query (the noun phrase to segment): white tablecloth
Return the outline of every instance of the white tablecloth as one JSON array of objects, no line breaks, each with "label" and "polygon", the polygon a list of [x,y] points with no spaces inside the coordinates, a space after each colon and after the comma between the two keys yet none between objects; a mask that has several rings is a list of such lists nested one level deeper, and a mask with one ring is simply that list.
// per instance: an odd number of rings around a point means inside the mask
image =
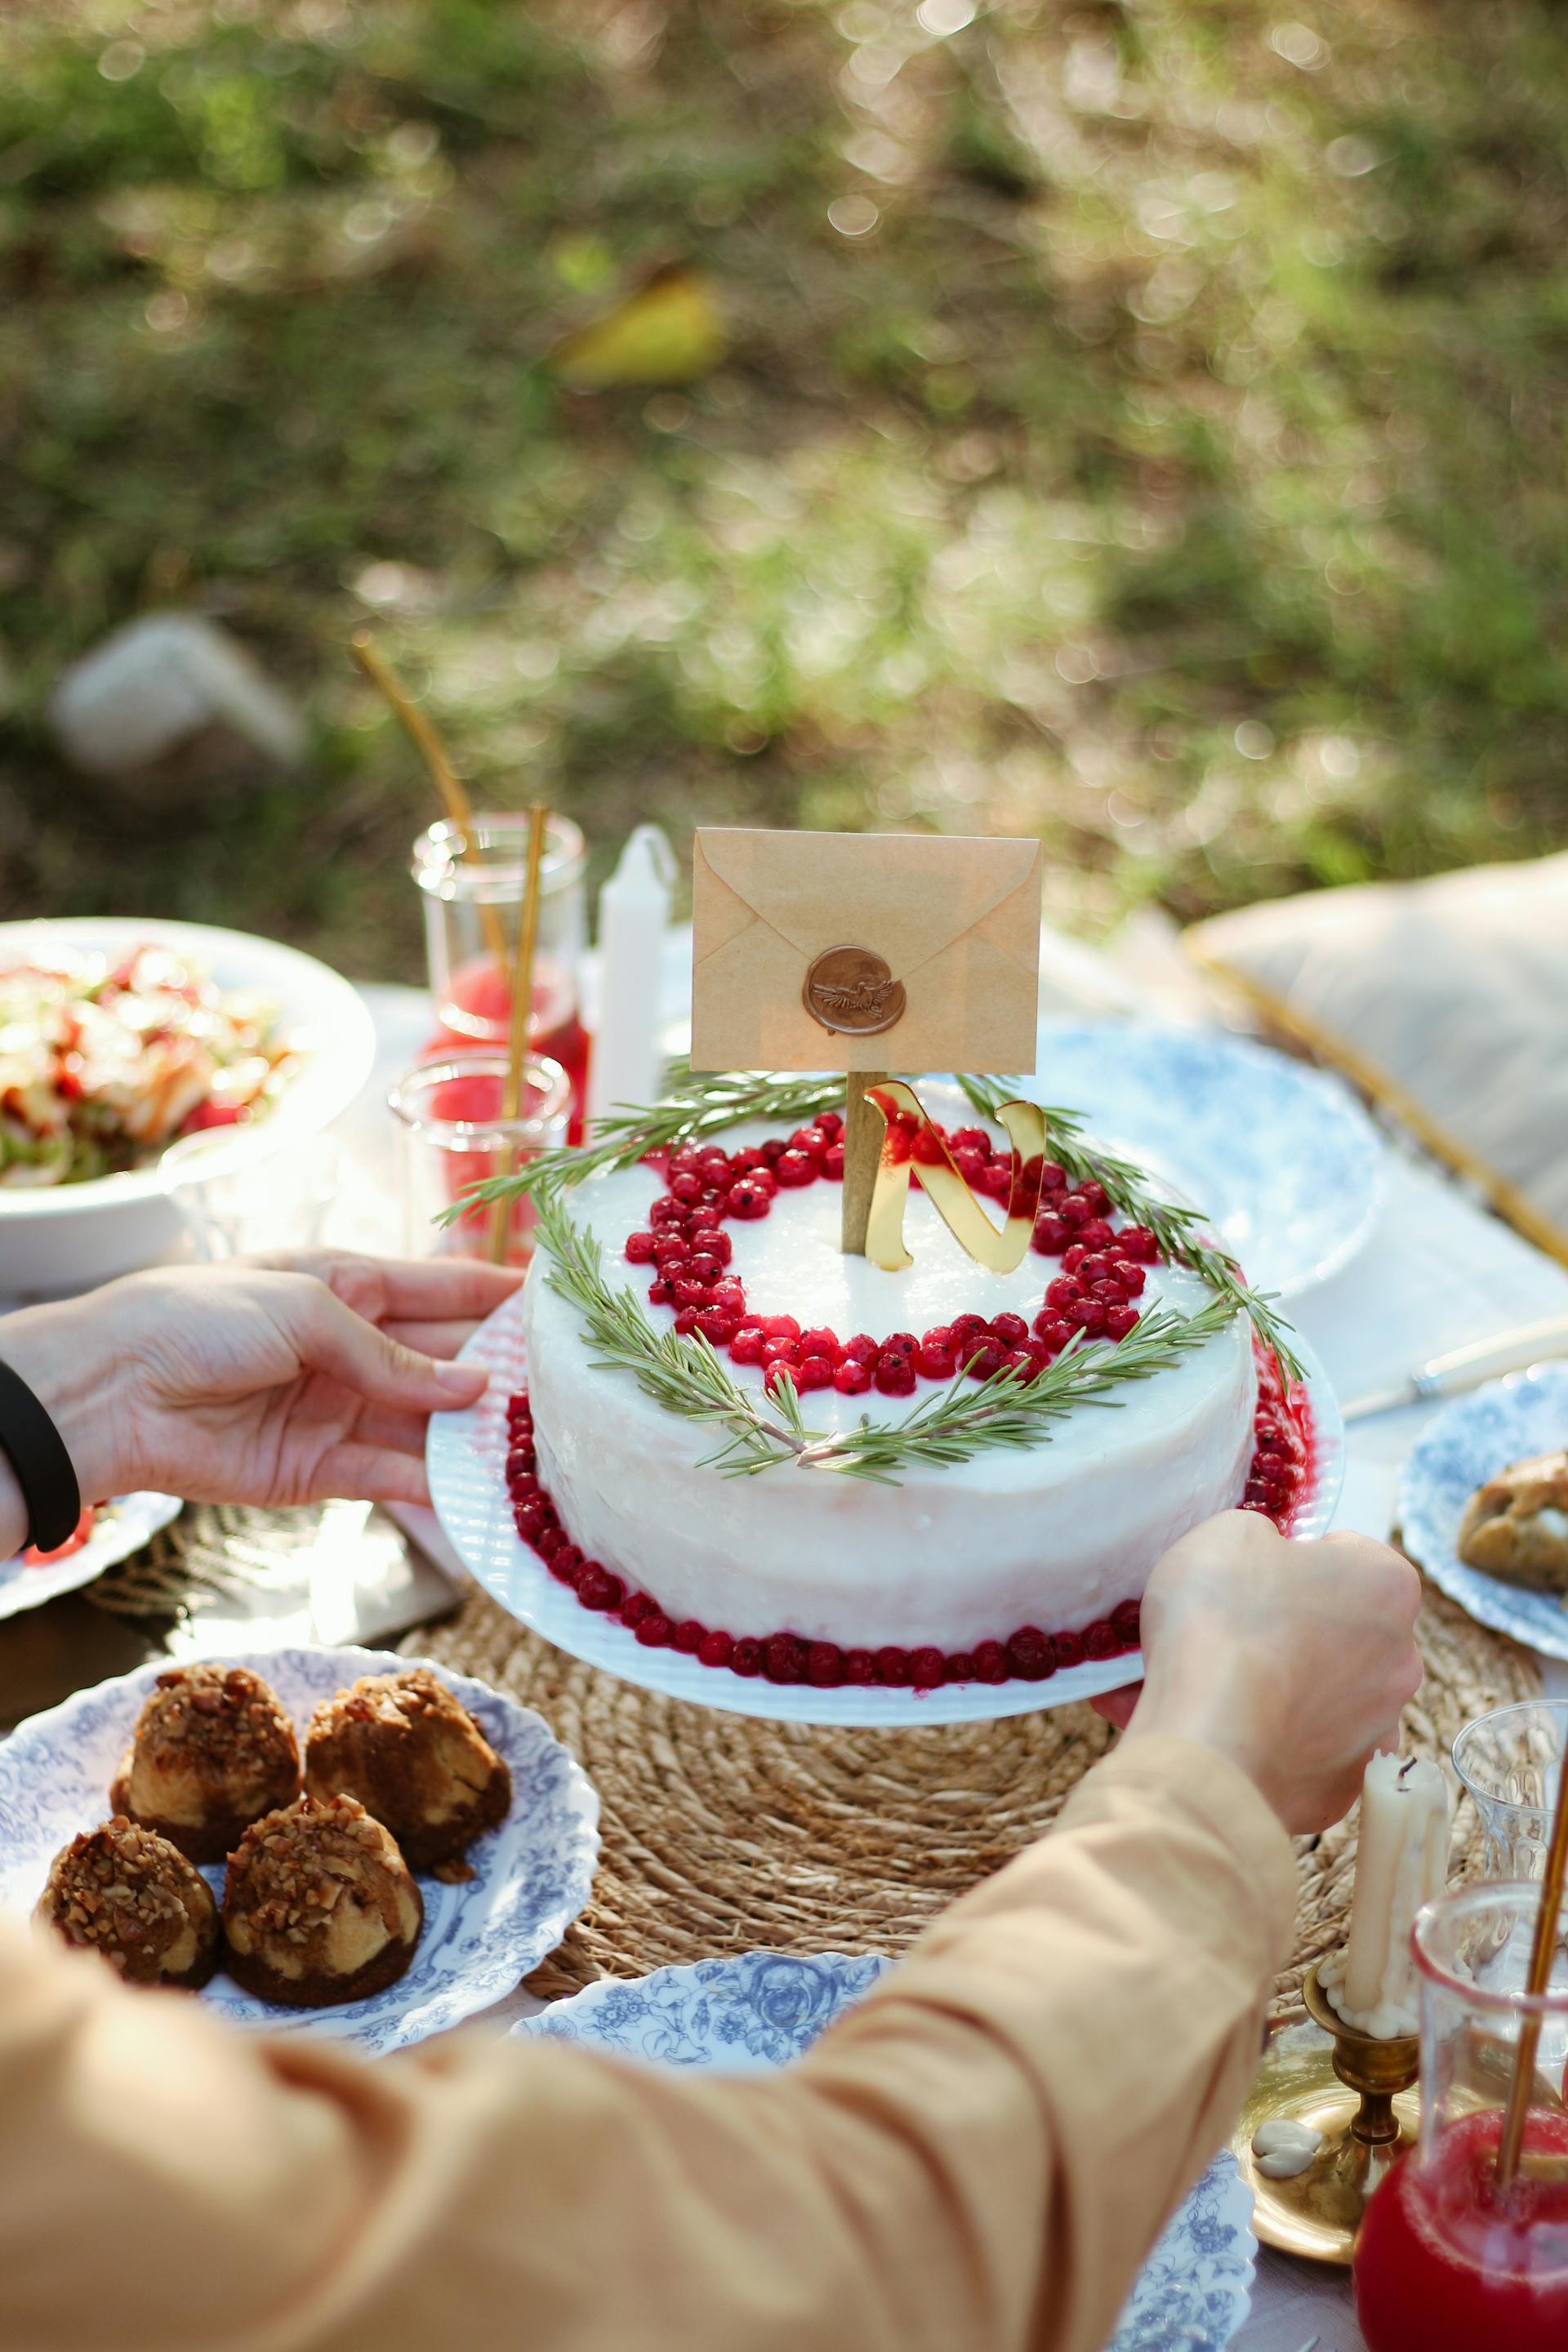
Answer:
[{"label": "white tablecloth", "polygon": [[[1568,1312],[1568,1275],[1430,1171],[1392,1155],[1380,1224],[1363,1251],[1339,1276],[1290,1306],[1290,1315],[1316,1348],[1342,1400],[1392,1385],[1418,1363],[1440,1352],[1556,1313]],[[415,1056],[430,1031],[429,999],[416,990],[374,986],[363,991],[375,1018],[381,1048],[375,1074],[340,1129],[353,1171],[333,1222],[334,1237],[363,1247],[401,1247],[392,1118],[384,1102],[390,1079]],[[1261,2249],[1251,2317],[1236,2342],[1237,2352],[1300,2352],[1315,2333],[1321,2352],[1364,2352],[1345,2276]],[[1392,1527],[1398,1470],[1420,1430],[1438,1408],[1425,1406],[1351,1425],[1345,1486],[1335,1524],[1385,1538]],[[499,2023],[533,2004],[524,1995],[491,2012]],[[1547,1665],[1549,1688],[1568,1694],[1568,1669]]]}]

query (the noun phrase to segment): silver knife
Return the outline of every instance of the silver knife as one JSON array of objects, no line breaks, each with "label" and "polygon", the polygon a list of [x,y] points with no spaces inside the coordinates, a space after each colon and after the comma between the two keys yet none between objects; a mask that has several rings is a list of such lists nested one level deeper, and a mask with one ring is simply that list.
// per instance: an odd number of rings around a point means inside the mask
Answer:
[{"label": "silver knife", "polygon": [[1495,1376],[1524,1368],[1542,1359],[1568,1356],[1568,1316],[1559,1316],[1441,1354],[1418,1366],[1400,1385],[1354,1400],[1342,1408],[1342,1419],[1348,1423],[1474,1389]]}]

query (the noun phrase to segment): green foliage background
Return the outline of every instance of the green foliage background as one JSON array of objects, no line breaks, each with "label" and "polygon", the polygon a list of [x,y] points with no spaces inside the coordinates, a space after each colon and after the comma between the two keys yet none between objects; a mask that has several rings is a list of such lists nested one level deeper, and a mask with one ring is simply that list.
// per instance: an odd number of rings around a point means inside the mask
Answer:
[{"label": "green foliage background", "polygon": [[[1567,841],[1563,415],[1568,368],[1568,21],[1551,6],[1435,0],[1172,0],[1154,5],[714,0],[39,0],[0,17],[0,912],[147,910],[274,929],[366,974],[419,968],[407,844],[430,810],[411,755],[345,656],[366,618],[425,697],[484,801],[547,794],[584,822],[604,857],[636,817],[781,823],[1037,831],[1047,845],[1052,912],[1090,929],[1153,898],[1184,918],[1262,894],[1531,853]],[[43,706],[61,664],[134,610],[175,602],[223,616],[308,707],[315,749],[301,778],[147,820],[63,773],[48,751]],[[672,257],[711,275],[731,336],[728,361],[689,385],[568,393],[544,364],[552,342]]]}]

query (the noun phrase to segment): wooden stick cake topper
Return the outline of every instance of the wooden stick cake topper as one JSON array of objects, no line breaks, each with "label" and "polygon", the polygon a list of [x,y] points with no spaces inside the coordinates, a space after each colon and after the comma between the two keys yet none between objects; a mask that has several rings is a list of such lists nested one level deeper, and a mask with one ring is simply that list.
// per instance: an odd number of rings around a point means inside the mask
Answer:
[{"label": "wooden stick cake topper", "polygon": [[888,1069],[973,1073],[1034,1070],[1042,849],[1033,840],[700,829],[695,845],[692,1066],[698,1069],[844,1070],[847,1078],[842,1248],[895,1270],[910,1263],[900,1233],[911,1157],[934,1203],[963,1247],[997,1271],[1019,1263],[1033,1223],[1021,1171],[1043,1155],[1044,1121],[1033,1105],[1008,1106],[1002,1115],[1015,1144],[1015,1180],[1006,1224],[999,1234],[934,1136],[912,1090]]}]

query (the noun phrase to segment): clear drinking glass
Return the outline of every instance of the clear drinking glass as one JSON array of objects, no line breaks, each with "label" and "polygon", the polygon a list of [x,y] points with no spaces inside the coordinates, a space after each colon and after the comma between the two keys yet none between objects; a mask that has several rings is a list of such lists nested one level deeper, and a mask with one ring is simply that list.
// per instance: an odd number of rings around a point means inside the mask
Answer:
[{"label": "clear drinking glass", "polygon": [[1494,1710],[1464,1727],[1452,1750],[1455,1769],[1476,1807],[1485,1840],[1485,1874],[1488,1878],[1539,1879],[1543,1875],[1552,1815],[1568,1744],[1568,1703],[1526,1702]]},{"label": "clear drinking glass", "polygon": [[[478,814],[470,828],[473,856],[463,856],[463,832],[446,820],[431,826],[414,845],[412,872],[423,894],[429,977],[439,1026],[455,1051],[508,1045],[512,984],[510,963],[516,950],[526,875],[529,819],[525,814]],[[531,1048],[563,1066],[572,1083],[574,1140],[580,1133],[589,1041],[579,1016],[578,966],[586,943],[585,847],[581,829],[562,816],[550,817],[542,862],[530,1035]],[[495,954],[498,932],[505,951],[505,964]]]},{"label": "clear drinking glass", "polygon": [[249,1141],[237,1145],[234,1128],[206,1129],[174,1143],[161,1157],[158,1174],[182,1216],[195,1255],[210,1262],[251,1253],[317,1246],[326,1238],[326,1225],[342,1191],[346,1155],[332,1137],[321,1135],[258,1159]]},{"label": "clear drinking glass", "polygon": [[[416,1065],[390,1090],[387,1103],[399,1121],[400,1170],[405,1245],[413,1255],[486,1254],[491,1213],[482,1206],[470,1209],[454,1224],[442,1225],[441,1215],[474,1186],[515,1171],[542,1150],[565,1143],[572,1088],[564,1069],[552,1058],[533,1057],[525,1064],[518,1118],[508,1120],[501,1115],[509,1057],[500,1053],[471,1053]],[[524,1265],[531,1254],[534,1217],[531,1203],[520,1199],[511,1205],[505,1256],[507,1264]]]},{"label": "clear drinking glass", "polygon": [[[1422,2099],[1419,2140],[1374,2192],[1358,2234],[1353,2263],[1357,2313],[1370,2352],[1560,2352],[1568,2340],[1568,2116],[1562,2098],[1568,2055],[1568,1955],[1560,1950],[1547,1993],[1531,1997],[1521,1989],[1541,1900],[1538,1885],[1484,1881],[1451,1889],[1419,1914],[1413,1936],[1422,2002]],[[1521,2029],[1531,2015],[1542,2029],[1519,2173],[1506,2192],[1496,2184],[1496,2159]]]}]

